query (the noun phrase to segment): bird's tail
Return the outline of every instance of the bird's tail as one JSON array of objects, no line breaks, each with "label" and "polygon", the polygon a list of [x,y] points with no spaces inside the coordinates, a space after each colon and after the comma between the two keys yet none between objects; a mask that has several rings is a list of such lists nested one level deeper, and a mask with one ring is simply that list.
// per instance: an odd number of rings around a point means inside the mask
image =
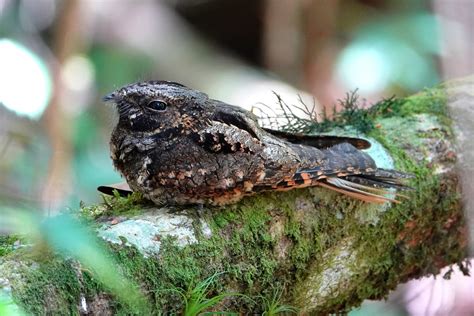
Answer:
[{"label": "bird's tail", "polygon": [[404,183],[404,179],[413,177],[412,175],[393,170],[377,169],[375,172],[366,174],[350,175],[343,177],[338,177],[330,176],[324,179],[318,180],[317,184],[327,188],[367,202],[379,203],[390,202],[401,203],[397,198],[406,198],[408,197],[397,192],[399,190],[414,190]]},{"label": "bird's tail", "polygon": [[271,189],[275,190],[280,190],[284,191],[289,189],[313,186],[321,186],[346,195],[366,202],[377,203],[391,202],[400,203],[399,198],[406,198],[408,197],[396,191],[414,190],[403,182],[407,179],[413,177],[413,175],[393,170],[381,169],[377,169],[378,170],[356,174],[348,174],[341,172],[330,175],[322,175],[318,173],[303,171],[298,172],[292,179],[281,181]]},{"label": "bird's tail", "polygon": [[[292,177],[279,182],[273,189],[284,190],[298,187],[315,186],[319,185],[363,201],[377,203],[383,203],[387,201],[398,203],[397,197],[405,197],[404,195],[395,192],[401,190],[410,190],[411,188],[405,184],[405,180],[414,176],[394,170],[377,168],[375,161],[366,153],[359,150],[347,143],[342,143],[321,151],[322,155],[319,160],[310,161],[311,167],[298,170]],[[300,156],[305,157],[311,156],[310,150],[315,151],[311,148],[302,147],[298,149],[301,151]]]}]

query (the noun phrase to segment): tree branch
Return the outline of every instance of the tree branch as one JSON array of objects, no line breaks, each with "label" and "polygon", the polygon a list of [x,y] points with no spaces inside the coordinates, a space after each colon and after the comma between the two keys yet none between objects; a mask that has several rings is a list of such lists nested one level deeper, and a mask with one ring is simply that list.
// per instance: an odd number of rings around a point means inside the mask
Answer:
[{"label": "tree branch", "polygon": [[[455,165],[456,153],[451,122],[446,113],[446,95],[442,86],[412,96],[377,114],[368,135],[373,145],[369,152],[380,167],[400,169],[417,175],[410,184],[414,189],[401,204],[372,205],[357,201],[319,187],[286,192],[268,193],[247,198],[235,205],[217,208],[160,208],[139,204],[133,199],[113,198],[107,204],[83,207],[81,217],[96,218],[98,234],[106,243],[122,275],[135,283],[152,311],[182,312],[183,300],[200,281],[212,276],[212,284],[205,283],[208,297],[231,292],[240,295],[227,296],[209,309],[215,311],[264,312],[270,300],[294,306],[304,313],[331,313],[347,311],[357,306],[365,299],[381,299],[400,283],[426,275],[438,273],[443,266],[457,263],[466,271],[463,261],[466,255],[467,235]],[[15,302],[32,313],[89,312],[93,314],[135,311],[120,301],[110,288],[94,279],[95,272],[79,268],[84,263],[57,257],[44,261],[16,252],[0,258],[4,286],[10,286]],[[61,278],[51,276],[59,273],[65,277]],[[70,257],[77,258],[73,252]]]}]

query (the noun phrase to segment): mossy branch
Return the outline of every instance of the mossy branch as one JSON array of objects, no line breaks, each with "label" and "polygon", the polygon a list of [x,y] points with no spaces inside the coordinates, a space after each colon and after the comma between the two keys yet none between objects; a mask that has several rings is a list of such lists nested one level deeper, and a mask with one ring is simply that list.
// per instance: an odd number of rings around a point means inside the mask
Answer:
[{"label": "mossy branch", "polygon": [[[356,107],[354,95],[349,95],[346,109],[329,121],[316,125],[300,121],[298,126],[306,132],[327,131],[360,136],[362,132],[374,143],[371,153],[378,164],[393,166],[416,175],[410,184],[415,190],[399,205],[371,205],[319,188],[304,189],[280,193],[268,193],[248,198],[235,205],[217,208],[160,208],[141,204],[135,195],[129,199],[115,197],[98,206],[83,206],[81,218],[87,218],[109,250],[123,276],[137,285],[147,304],[155,312],[181,313],[191,297],[185,296],[205,280],[205,293],[200,302],[206,298],[216,303],[207,310],[226,312],[245,312],[298,311],[324,314],[347,311],[357,306],[365,299],[382,299],[400,283],[426,275],[438,273],[446,265],[457,264],[467,273],[464,262],[467,238],[454,165],[456,159],[451,122],[446,113],[446,94],[441,86],[404,99],[388,98],[367,111]],[[5,285],[9,287],[16,303],[33,314],[52,313],[84,313],[84,308],[93,313],[135,313],[137,308],[126,305],[104,285],[94,279],[94,271],[80,268],[81,262],[56,256],[48,261],[40,261],[17,250],[0,257],[0,267]]]}]

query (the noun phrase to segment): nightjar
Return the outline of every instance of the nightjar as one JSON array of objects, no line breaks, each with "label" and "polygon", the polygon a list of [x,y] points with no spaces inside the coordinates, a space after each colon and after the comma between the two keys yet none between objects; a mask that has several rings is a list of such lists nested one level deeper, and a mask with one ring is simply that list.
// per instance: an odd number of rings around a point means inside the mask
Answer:
[{"label": "nightjar", "polygon": [[401,189],[406,188],[402,180],[411,176],[398,171],[378,168],[372,158],[360,149],[368,148],[371,144],[364,139],[330,136],[306,136],[261,128],[253,114],[239,107],[211,99],[205,94],[177,83],[165,81],[148,81],[127,85],[106,96],[104,100],[115,104],[119,114],[119,120],[112,134],[110,145],[111,157],[116,168],[126,180],[131,190],[140,192],[147,198],[158,204],[202,204],[221,205],[235,202],[246,196],[264,191],[292,189],[319,185],[367,202],[381,203],[396,200],[386,196],[390,188]]}]

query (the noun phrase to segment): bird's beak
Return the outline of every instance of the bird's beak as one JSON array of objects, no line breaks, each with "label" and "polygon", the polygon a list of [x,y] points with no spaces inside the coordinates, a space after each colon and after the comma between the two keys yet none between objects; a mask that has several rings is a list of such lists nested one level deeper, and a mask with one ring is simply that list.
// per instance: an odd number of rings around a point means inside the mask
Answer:
[{"label": "bird's beak", "polygon": [[102,100],[105,102],[108,102],[115,101],[117,95],[116,92],[113,92],[109,94],[105,96],[104,96]]}]

